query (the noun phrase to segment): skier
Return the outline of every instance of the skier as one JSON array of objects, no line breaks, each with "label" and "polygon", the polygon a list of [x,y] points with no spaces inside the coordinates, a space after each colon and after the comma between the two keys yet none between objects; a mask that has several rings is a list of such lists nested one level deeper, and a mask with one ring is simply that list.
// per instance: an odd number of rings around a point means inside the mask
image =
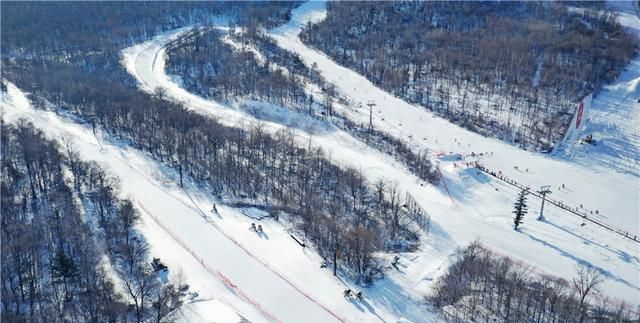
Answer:
[{"label": "skier", "polygon": [[343,293],[344,297],[346,298],[350,298],[351,296],[351,290],[349,289],[345,289]]},{"label": "skier", "polygon": [[255,232],[257,231],[255,223],[251,223],[251,225],[250,230]]},{"label": "skier", "polygon": [[257,227],[257,232],[262,233],[263,231],[262,226],[259,224]]},{"label": "skier", "polygon": [[362,296],[362,292],[360,291],[359,290],[356,294],[356,298],[361,301],[363,297]]},{"label": "skier", "polygon": [[213,203],[212,210],[214,213],[218,213],[218,211],[215,203]]},{"label": "skier", "polygon": [[391,264],[395,269],[398,269],[399,260],[400,260],[399,256],[394,256],[394,258]]}]

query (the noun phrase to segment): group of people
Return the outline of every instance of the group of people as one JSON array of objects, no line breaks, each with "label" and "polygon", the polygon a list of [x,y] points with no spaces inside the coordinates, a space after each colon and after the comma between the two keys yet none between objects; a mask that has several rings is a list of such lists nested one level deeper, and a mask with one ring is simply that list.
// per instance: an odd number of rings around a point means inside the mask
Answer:
[{"label": "group of people", "polygon": [[259,224],[258,223],[257,227],[255,223],[251,223],[251,225],[250,230],[256,232],[260,233],[263,232],[263,229],[261,225]]},{"label": "group of people", "polygon": [[344,290],[343,294],[345,298],[349,298],[353,296],[355,296],[357,300],[362,300],[362,292],[360,291],[354,292],[350,289],[345,289],[347,290]]},{"label": "group of people", "polygon": [[[251,223],[250,230],[254,232],[262,233],[263,231],[262,225],[258,224],[257,227],[255,223]],[[217,213],[218,213],[218,211],[215,202],[212,206],[212,212]]]}]

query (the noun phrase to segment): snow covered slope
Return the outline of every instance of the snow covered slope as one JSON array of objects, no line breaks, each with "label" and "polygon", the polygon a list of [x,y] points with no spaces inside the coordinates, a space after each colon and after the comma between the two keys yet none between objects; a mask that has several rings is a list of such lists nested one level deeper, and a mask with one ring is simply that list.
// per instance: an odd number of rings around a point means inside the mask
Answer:
[{"label": "snow covered slope", "polygon": [[[636,176],[640,176],[640,55],[630,63],[615,82],[604,87],[593,100],[586,127],[582,133],[581,138],[591,134],[596,142],[595,146],[585,144],[575,143],[565,151],[566,158],[586,166],[597,164],[610,168],[622,173],[629,173]],[[618,11],[618,20],[625,29],[632,34],[640,41],[640,17],[638,17],[638,8],[630,1],[612,1],[608,3],[612,9]]]},{"label": "snow covered slope", "polygon": [[[405,317],[414,321],[428,321],[420,313],[425,311],[419,301],[430,289],[431,282],[446,266],[449,254],[469,241],[479,238],[491,248],[524,260],[546,272],[568,278],[573,276],[575,263],[591,263],[611,278],[605,285],[606,293],[635,302],[640,288],[640,265],[638,244],[595,226],[581,226],[582,220],[559,209],[547,207],[546,222],[536,222],[530,216],[521,233],[511,230],[512,203],[517,191],[513,188],[468,168],[461,168],[452,153],[491,152],[481,161],[487,166],[496,168],[526,184],[551,183],[558,186],[565,183],[566,189],[551,194],[556,199],[584,203],[585,207],[600,207],[601,213],[628,226],[637,223],[637,208],[636,179],[604,169],[605,174],[595,175],[593,171],[567,161],[522,151],[498,141],[481,137],[434,117],[422,108],[412,106],[383,92],[355,73],[339,66],[322,54],[308,48],[297,40],[298,29],[310,18],[324,16],[323,4],[311,1],[294,11],[292,22],[272,33],[282,46],[299,52],[308,63],[316,61],[322,74],[356,102],[365,103],[375,97],[379,112],[374,120],[376,126],[410,142],[417,147],[431,148],[434,153],[445,152],[439,162],[454,201],[453,205],[443,187],[421,186],[420,181],[389,157],[371,149],[344,133],[334,129],[311,134],[307,131],[297,131],[298,140],[306,145],[308,140],[326,150],[336,162],[360,168],[371,182],[381,176],[397,180],[401,189],[409,191],[432,216],[432,230],[425,239],[423,248],[416,253],[402,255],[403,272],[389,272],[387,278],[369,290],[372,308],[383,317]],[[237,109],[204,99],[186,91],[164,73],[164,45],[168,39],[178,37],[181,31],[175,31],[124,51],[124,62],[129,72],[137,78],[143,90],[151,92],[156,87],[165,88],[169,97],[186,103],[187,107],[205,115],[216,117],[227,125],[252,124],[260,121]],[[354,113],[343,107],[343,112],[356,120],[367,120],[368,112]],[[274,131],[288,125],[266,121],[267,128]],[[531,210],[539,209],[539,201],[531,200]],[[519,160],[520,171],[512,169]],[[604,201],[592,201],[592,197],[599,197]]]},{"label": "snow covered slope", "polygon": [[[612,169],[610,163],[603,163],[587,158],[577,162],[565,157],[556,158],[525,151],[491,138],[487,138],[452,124],[435,116],[424,108],[412,105],[383,91],[355,72],[339,65],[325,55],[303,44],[297,36],[306,23],[321,20],[326,14],[323,2],[308,2],[294,10],[291,22],[272,31],[271,34],[283,48],[298,53],[308,65],[316,64],[323,76],[351,99],[354,106],[364,106],[371,101],[375,102],[374,126],[409,142],[416,148],[430,149],[435,152],[458,153],[463,155],[485,153],[480,161],[484,165],[534,189],[550,184],[553,192],[552,197],[574,207],[581,205],[589,212],[598,210],[599,216],[604,221],[634,234],[640,234],[640,203],[638,165],[639,158],[637,140],[618,149],[626,151],[628,165],[623,173]],[[368,122],[368,109],[361,109],[358,113],[346,108],[343,112],[358,122]],[[637,134],[637,124],[632,120],[622,123]],[[603,107],[602,98],[597,97],[593,100],[595,108],[613,110]],[[622,78],[617,86],[629,88]],[[618,119],[625,119],[625,115],[621,114]],[[636,60],[632,69],[638,65]],[[567,189],[561,189],[563,183]]]},{"label": "snow covered slope", "polygon": [[[320,271],[318,259],[310,259],[288,235],[278,223],[263,223],[268,236],[259,237],[247,230],[251,221],[234,208],[219,207],[219,216],[215,217],[207,211],[213,201],[202,191],[191,185],[185,190],[180,189],[170,172],[136,150],[117,142],[110,142],[104,137],[96,138],[89,127],[76,124],[50,111],[43,112],[33,109],[25,95],[13,85],[9,84],[9,91],[1,103],[3,118],[11,124],[22,118],[32,122],[50,138],[71,141],[84,160],[94,160],[120,179],[122,195],[132,198],[142,214],[143,223],[139,228],[149,244],[151,256],[160,256],[170,269],[171,275],[183,275],[188,283],[205,299],[223,299],[233,311],[254,322],[329,322],[344,321],[345,317],[350,321],[375,321],[377,313],[357,310],[340,295],[345,286],[334,279],[328,271]],[[259,256],[271,249],[268,259]],[[276,264],[270,264],[267,260],[277,259]],[[309,290],[315,290],[314,296],[310,296]],[[307,280],[310,274],[315,280]]]}]

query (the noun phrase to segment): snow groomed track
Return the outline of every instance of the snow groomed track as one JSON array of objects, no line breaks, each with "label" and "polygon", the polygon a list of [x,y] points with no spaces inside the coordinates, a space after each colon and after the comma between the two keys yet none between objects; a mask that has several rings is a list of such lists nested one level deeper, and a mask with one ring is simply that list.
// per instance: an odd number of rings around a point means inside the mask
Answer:
[{"label": "snow groomed track", "polygon": [[53,113],[34,110],[25,95],[9,83],[9,92],[2,102],[3,117],[7,122],[14,123],[23,118],[31,122],[53,139],[71,141],[84,160],[94,160],[107,169],[109,173],[121,179],[121,192],[126,197],[131,197],[142,212],[144,224],[140,229],[151,246],[152,255],[162,255],[162,260],[172,268],[180,268],[192,287],[197,288],[201,296],[224,299],[253,321],[284,322],[342,322],[346,321],[312,298],[306,296],[283,276],[269,268],[249,251],[222,231],[214,229],[210,223],[212,219],[201,214],[198,206],[192,203],[187,193],[160,175],[163,170],[137,151],[104,138],[98,141],[89,128],[74,123]]},{"label": "snow groomed track", "polygon": [[[203,299],[215,298],[251,321],[314,322],[348,321],[352,322],[397,321],[431,322],[438,319],[423,306],[422,297],[429,292],[432,282],[446,266],[450,252],[476,238],[501,253],[525,260],[543,272],[570,278],[576,263],[589,263],[602,271],[609,280],[602,287],[607,294],[636,303],[640,290],[640,251],[637,245],[600,228],[581,225],[582,220],[551,209],[545,214],[548,221],[543,223],[528,219],[519,234],[510,229],[512,202],[517,190],[456,163],[452,156],[488,152],[480,161],[489,168],[502,170],[505,175],[527,186],[566,184],[567,190],[556,190],[551,197],[576,205],[581,202],[608,215],[603,221],[629,228],[638,228],[638,179],[634,163],[622,165],[628,172],[612,170],[605,164],[587,159],[553,158],[519,150],[496,140],[481,137],[433,116],[422,108],[413,106],[382,91],[351,70],[341,67],[324,55],[302,44],[297,37],[302,25],[325,17],[324,3],[309,2],[294,10],[291,22],[271,32],[281,47],[298,52],[307,64],[317,63],[322,74],[356,105],[374,99],[379,111],[374,120],[374,126],[408,142],[416,147],[446,152],[438,160],[455,205],[451,203],[443,187],[422,187],[420,181],[392,159],[370,148],[343,132],[324,129],[297,132],[300,143],[322,147],[338,163],[360,168],[370,181],[383,177],[392,178],[432,215],[432,230],[417,253],[399,255],[405,267],[402,272],[389,272],[386,278],[364,292],[368,302],[361,304],[350,303],[341,297],[342,283],[316,267],[320,261],[314,255],[301,252],[281,226],[274,224],[269,241],[258,242],[248,233],[239,211],[221,207],[222,218],[214,218],[202,211],[212,202],[192,186],[184,192],[163,174],[171,172],[126,145],[104,139],[104,150],[89,129],[51,113],[33,110],[21,92],[11,85],[8,97],[2,100],[4,119],[11,123],[22,117],[32,121],[52,138],[63,136],[73,141],[85,160],[95,160],[121,179],[123,194],[133,198],[142,211],[145,222],[140,228],[155,254],[160,255],[171,268],[181,268],[190,285],[199,291]],[[276,131],[289,125],[258,120],[234,108],[205,99],[184,90],[164,72],[165,47],[192,29],[187,27],[165,33],[149,41],[125,50],[123,62],[128,70],[140,83],[141,89],[150,93],[159,88],[166,90],[168,97],[184,102],[186,107],[230,125],[264,123],[269,131]],[[349,107],[339,107],[353,120],[368,122],[368,113],[354,112]],[[618,92],[612,92],[602,103],[602,111],[617,98]],[[539,207],[533,201],[529,209],[534,210]],[[633,64],[630,73],[638,73]],[[633,149],[627,149],[634,160]]]},{"label": "snow groomed track", "polygon": [[[599,227],[581,226],[582,220],[550,208],[544,223],[528,220],[522,233],[515,233],[510,226],[513,199],[517,191],[511,186],[492,181],[472,170],[459,167],[451,157],[456,153],[465,156],[475,152],[487,152],[480,161],[493,169],[504,169],[503,173],[523,184],[536,188],[538,184],[567,185],[567,190],[556,190],[551,197],[570,203],[600,210],[611,217],[602,220],[628,228],[635,228],[637,208],[636,178],[608,170],[596,164],[591,169],[561,158],[556,159],[512,147],[499,141],[482,137],[433,116],[423,108],[412,106],[382,91],[354,72],[339,66],[324,55],[305,46],[296,38],[301,26],[314,19],[321,19],[324,14],[324,4],[311,1],[294,10],[291,23],[270,32],[281,46],[300,54],[307,64],[317,63],[321,73],[356,104],[375,98],[381,117],[374,118],[374,126],[422,148],[446,152],[438,160],[456,205],[452,207],[443,187],[422,187],[417,179],[389,157],[371,149],[340,131],[327,131],[311,134],[304,131],[297,132],[299,142],[306,146],[310,139],[314,146],[322,147],[338,163],[360,168],[371,182],[381,176],[396,179],[401,188],[415,196],[419,204],[430,212],[435,229],[426,240],[424,249],[414,255],[405,255],[409,265],[405,274],[390,273],[388,281],[403,288],[416,301],[429,291],[431,282],[447,261],[447,256],[457,247],[477,238],[493,248],[511,256],[524,259],[546,272],[568,278],[572,277],[576,263],[591,263],[610,277],[605,288],[612,296],[634,301],[639,290],[639,251],[636,244]],[[165,45],[172,39],[180,38],[179,29],[124,51],[124,62],[129,72],[137,78],[143,90],[149,92],[162,87],[170,98],[186,103],[186,107],[208,116],[212,116],[229,125],[256,123],[260,121],[229,106],[217,103],[185,91],[164,72]],[[371,291],[374,305],[400,314],[397,304],[376,297],[376,291]],[[353,112],[349,107],[337,107],[354,120],[367,122],[368,114]],[[418,304],[412,303],[416,308],[407,316],[421,322]],[[271,122],[264,122],[273,132],[288,125]],[[532,201],[529,209],[536,210],[540,207]],[[424,133],[426,142],[417,141]]]}]

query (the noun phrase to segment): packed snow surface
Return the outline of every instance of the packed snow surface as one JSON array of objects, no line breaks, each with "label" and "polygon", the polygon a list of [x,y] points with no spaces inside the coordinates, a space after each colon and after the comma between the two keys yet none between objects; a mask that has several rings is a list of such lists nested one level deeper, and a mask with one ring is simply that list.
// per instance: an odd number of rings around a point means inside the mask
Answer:
[{"label": "packed snow surface", "polygon": [[[389,283],[401,288],[412,298],[400,309],[388,310],[419,321],[425,320],[407,310],[415,306],[413,313],[425,310],[418,300],[428,292],[433,281],[446,265],[450,254],[457,248],[477,238],[499,252],[525,260],[542,271],[568,278],[573,277],[575,264],[590,263],[610,277],[603,289],[608,294],[636,303],[640,288],[639,244],[591,224],[582,225],[583,219],[547,204],[544,222],[535,221],[540,205],[537,199],[530,199],[531,213],[520,233],[512,230],[512,209],[517,190],[463,165],[455,156],[484,153],[479,160],[485,166],[534,189],[544,185],[551,185],[551,198],[586,211],[599,211],[598,219],[634,234],[638,233],[638,183],[637,168],[630,164],[623,173],[596,160],[588,164],[580,163],[564,155],[553,157],[523,150],[500,141],[483,137],[436,117],[423,108],[411,105],[381,90],[356,73],[338,65],[325,55],[306,46],[298,38],[299,31],[307,22],[322,19],[326,14],[323,3],[308,2],[294,10],[291,22],[270,32],[280,46],[300,54],[308,65],[316,63],[321,73],[352,101],[352,107],[336,107],[347,116],[359,122],[368,122],[368,111],[354,111],[354,107],[375,100],[374,126],[410,143],[417,149],[428,149],[436,156],[451,195],[452,201],[444,188],[425,185],[390,157],[371,149],[347,134],[333,128],[329,131],[311,131],[302,127],[296,127],[299,142],[322,147],[336,162],[361,169],[371,182],[382,176],[397,181],[401,189],[410,192],[432,217],[432,229],[418,252],[401,256],[406,268],[401,272],[390,272],[386,279],[372,288],[370,292],[374,306],[390,309],[399,305],[376,295]],[[272,132],[288,126],[287,118],[264,121],[234,107],[209,100],[190,93],[171,80],[164,70],[165,53],[164,44],[180,36],[186,30],[175,30],[124,51],[123,63],[138,80],[142,89],[151,93],[156,87],[164,88],[170,97],[185,103],[186,107],[230,125],[263,123]],[[624,121],[631,126],[632,119]]]},{"label": "packed snow surface", "polygon": [[[585,131],[592,132],[599,145],[586,146],[571,142],[563,153],[553,156],[524,151],[503,142],[475,134],[435,116],[422,107],[414,106],[383,91],[355,72],[338,65],[327,56],[303,44],[297,36],[305,24],[325,18],[326,12],[323,2],[307,2],[293,11],[291,22],[270,32],[281,47],[298,53],[308,65],[316,63],[321,74],[351,100],[350,105],[335,107],[356,122],[368,122],[368,110],[353,109],[372,100],[375,104],[374,127],[409,142],[416,150],[428,149],[442,171],[446,185],[435,187],[422,182],[390,156],[380,153],[335,127],[299,116],[287,117],[285,109],[267,104],[254,105],[264,110],[262,114],[251,113],[236,106],[223,104],[189,93],[165,73],[165,45],[190,30],[192,26],[171,31],[123,51],[123,65],[138,81],[142,90],[150,92],[162,87],[169,98],[183,102],[187,108],[233,126],[263,124],[269,132],[293,126],[300,144],[322,147],[335,163],[359,168],[371,183],[381,177],[396,181],[401,189],[410,193],[431,216],[431,229],[423,238],[421,249],[400,255],[400,270],[389,270],[384,279],[364,290],[365,302],[348,301],[341,296],[345,286],[358,289],[342,278],[334,278],[329,270],[318,268],[321,260],[312,250],[302,249],[289,235],[288,224],[269,220],[260,221],[266,232],[261,236],[246,229],[259,217],[257,209],[241,209],[218,205],[218,215],[210,211],[214,200],[201,188],[189,183],[182,189],[176,185],[174,173],[138,151],[101,135],[94,136],[90,129],[53,113],[33,110],[23,92],[11,85],[2,100],[3,117],[10,123],[25,117],[53,138],[72,140],[84,159],[97,161],[121,179],[122,195],[133,198],[141,210],[144,222],[138,227],[150,244],[152,255],[161,257],[170,269],[170,276],[182,275],[200,297],[182,309],[183,320],[190,322],[201,316],[204,321],[232,322],[244,318],[252,321],[319,322],[347,321],[353,322],[397,321],[432,322],[438,319],[424,304],[423,297],[428,294],[435,279],[445,270],[453,251],[477,238],[497,252],[521,259],[543,272],[571,279],[576,264],[592,264],[607,276],[601,292],[637,304],[640,293],[640,244],[589,223],[584,226],[581,218],[548,204],[545,208],[545,221],[535,221],[541,201],[530,197],[530,212],[519,232],[512,229],[512,211],[517,189],[465,165],[477,160],[485,166],[534,189],[551,184],[551,198],[588,212],[598,210],[594,217],[634,234],[639,234],[639,178],[638,105],[639,59],[635,60],[617,81],[594,98],[590,119]],[[473,152],[484,156],[459,160],[457,156],[469,156]]]}]

